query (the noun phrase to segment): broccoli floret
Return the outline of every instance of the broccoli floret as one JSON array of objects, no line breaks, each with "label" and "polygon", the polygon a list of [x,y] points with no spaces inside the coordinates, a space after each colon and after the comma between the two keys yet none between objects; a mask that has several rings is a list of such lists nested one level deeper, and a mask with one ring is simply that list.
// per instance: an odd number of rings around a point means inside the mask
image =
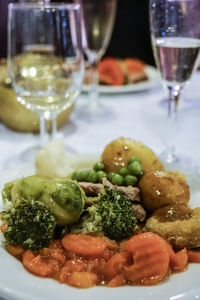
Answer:
[{"label": "broccoli floret", "polygon": [[101,196],[100,200],[98,203],[98,211],[101,216],[102,220],[102,224],[105,235],[111,239],[119,241],[124,238],[128,237],[132,234],[137,222],[137,219],[134,214],[132,208],[132,203],[123,192],[119,191],[115,191],[105,186],[105,192]]},{"label": "broccoli floret", "polygon": [[76,225],[72,227],[71,232],[78,233],[91,233],[99,235],[104,235],[112,239],[119,241],[125,238],[130,236],[133,232],[137,222],[137,218],[136,218],[132,209],[132,204],[130,200],[126,196],[123,192],[119,191],[115,191],[107,187],[106,186],[103,193],[99,195],[99,201],[87,209],[87,214],[83,216],[80,222]]},{"label": "broccoli floret", "polygon": [[25,249],[29,249],[36,250],[48,246],[54,235],[54,231],[56,224],[55,217],[51,214],[47,208],[43,203],[35,201],[19,201],[12,204],[3,212],[1,217],[3,221],[7,222],[7,227],[4,234],[5,239],[7,243],[14,245],[21,245]]},{"label": "broccoli floret", "polygon": [[87,209],[78,223],[72,226],[71,230],[71,233],[93,234],[100,235],[104,235],[101,216],[98,211],[98,207],[97,205],[93,205],[87,208]]}]

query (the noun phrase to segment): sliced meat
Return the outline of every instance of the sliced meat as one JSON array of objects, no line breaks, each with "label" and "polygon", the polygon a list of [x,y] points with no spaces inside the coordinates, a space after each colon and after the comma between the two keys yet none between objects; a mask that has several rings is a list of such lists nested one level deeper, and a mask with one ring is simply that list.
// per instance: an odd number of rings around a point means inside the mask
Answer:
[{"label": "sliced meat", "polygon": [[104,186],[107,186],[116,191],[121,191],[125,193],[128,198],[132,201],[136,201],[139,202],[140,200],[140,189],[136,187],[128,186],[129,187],[124,186],[120,186],[114,185],[109,181],[108,182],[107,178],[103,178],[103,184],[99,183],[83,182],[79,182],[79,184],[83,189],[85,192],[87,196],[97,196],[104,188]]},{"label": "sliced meat", "polygon": [[113,185],[109,180],[108,182],[107,178],[103,178],[103,180],[102,181],[104,186],[107,186],[114,190],[119,191],[121,191],[125,193],[128,198],[132,201],[140,201],[140,189],[136,187],[129,186],[125,187],[127,186],[121,186]]},{"label": "sliced meat", "polygon": [[79,182],[79,184],[84,191],[87,196],[96,196],[104,189],[104,185],[100,183],[83,182]]},{"label": "sliced meat", "polygon": [[132,207],[134,214],[139,221],[143,222],[146,218],[146,212],[142,206],[138,203],[134,204],[133,203]]}]

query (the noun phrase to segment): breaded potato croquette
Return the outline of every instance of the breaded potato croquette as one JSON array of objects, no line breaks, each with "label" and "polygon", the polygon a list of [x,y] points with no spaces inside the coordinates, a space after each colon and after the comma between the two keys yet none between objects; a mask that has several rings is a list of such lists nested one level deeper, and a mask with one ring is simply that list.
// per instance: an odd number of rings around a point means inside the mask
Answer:
[{"label": "breaded potato croquette", "polygon": [[190,198],[190,192],[188,184],[186,182],[184,175],[177,173],[179,172],[160,171],[155,172],[151,172],[144,174],[139,182],[139,187],[141,190],[143,204],[147,211],[151,213],[157,209],[163,206],[168,204],[173,203],[187,204]]},{"label": "breaded potato croquette", "polygon": [[175,249],[181,249],[185,247],[188,249],[200,247],[200,207],[193,209],[189,208],[187,205],[177,204],[173,204],[171,205],[167,205],[155,211],[153,215],[148,219],[145,226],[145,230],[153,232],[159,235],[169,242]]}]

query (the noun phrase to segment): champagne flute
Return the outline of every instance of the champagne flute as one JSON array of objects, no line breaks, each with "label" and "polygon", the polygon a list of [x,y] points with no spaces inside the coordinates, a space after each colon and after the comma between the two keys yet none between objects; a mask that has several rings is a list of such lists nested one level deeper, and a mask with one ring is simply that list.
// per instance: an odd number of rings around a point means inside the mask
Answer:
[{"label": "champagne flute", "polygon": [[91,70],[90,75],[91,76],[90,81],[89,104],[88,103],[90,112],[96,112],[99,108],[99,100],[98,83],[99,85],[98,69],[97,67],[100,60],[104,54],[110,41],[114,25],[117,4],[117,0],[75,0],[81,4],[83,17],[83,43],[84,51],[88,60],[90,69]]},{"label": "champagne flute", "polygon": [[189,161],[182,157],[176,155],[174,146],[175,130],[177,119],[177,110],[180,97],[185,85],[189,80],[197,64],[200,46],[200,33],[199,0],[150,0],[150,21],[152,42],[156,63],[161,74],[164,85],[167,89],[169,94],[168,107],[167,142],[166,150],[161,154],[161,158],[169,167],[178,166],[184,171],[193,166],[193,162],[189,167]]},{"label": "champagne flute", "polygon": [[[21,103],[27,108],[37,112],[40,117],[40,128],[41,146],[44,146],[47,140],[46,120],[52,120],[54,124],[57,116],[61,111],[66,109],[74,103],[81,90],[84,72],[84,60],[82,48],[80,12],[80,4],[43,4],[21,3],[19,4],[9,4],[8,29],[8,70],[17,99]],[[56,127],[55,124],[52,131],[52,139],[56,134]]]}]

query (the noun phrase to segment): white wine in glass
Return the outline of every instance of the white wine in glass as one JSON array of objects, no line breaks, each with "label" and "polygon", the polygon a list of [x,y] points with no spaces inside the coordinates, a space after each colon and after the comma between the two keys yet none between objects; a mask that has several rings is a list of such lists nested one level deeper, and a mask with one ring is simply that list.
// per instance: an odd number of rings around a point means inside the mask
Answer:
[{"label": "white wine in glass", "polygon": [[[66,109],[73,104],[81,90],[84,72],[84,60],[82,48],[80,12],[80,6],[77,4],[51,4],[40,4],[23,3],[19,4],[9,4],[8,43],[8,68],[14,90],[18,101],[22,103],[26,108],[37,112],[40,117],[40,133],[42,146],[45,144],[47,135],[45,126],[46,120],[51,120],[54,124],[58,113]],[[56,129],[54,125],[53,131],[54,136]]]},{"label": "white wine in glass", "polygon": [[176,155],[174,145],[176,121],[177,121],[177,110],[180,97],[186,83],[190,80],[191,76],[197,65],[200,49],[200,20],[199,16],[200,2],[199,0],[150,0],[150,20],[152,44],[156,63],[160,71],[164,85],[167,89],[169,93],[168,108],[168,130],[166,139],[167,141],[167,145],[166,149],[161,155],[161,159],[170,167],[177,168],[184,171],[193,167],[193,162],[185,158],[180,156]]}]

